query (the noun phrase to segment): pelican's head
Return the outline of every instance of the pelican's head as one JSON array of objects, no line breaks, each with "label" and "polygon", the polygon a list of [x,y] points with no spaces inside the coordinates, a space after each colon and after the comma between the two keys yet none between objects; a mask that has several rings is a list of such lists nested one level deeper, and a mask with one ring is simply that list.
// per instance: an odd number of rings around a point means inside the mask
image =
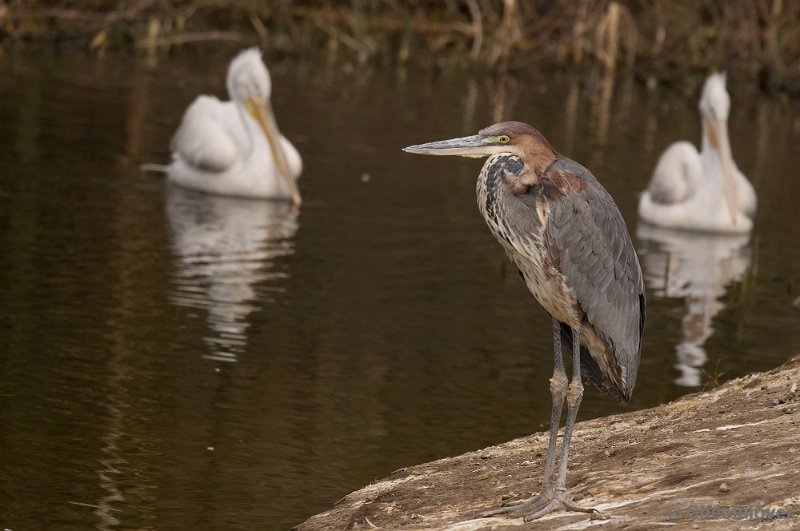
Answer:
[{"label": "pelican's head", "polygon": [[269,145],[278,174],[286,185],[292,199],[296,204],[300,204],[301,199],[295,178],[289,170],[289,166],[280,144],[281,135],[270,104],[271,86],[271,79],[268,71],[262,59],[260,49],[253,47],[240,52],[233,60],[229,66],[226,83],[228,92],[232,100],[243,106],[246,111],[255,119],[263,131]]},{"label": "pelican's head", "polygon": [[239,53],[230,64],[228,71],[226,84],[229,95],[235,101],[244,102],[249,99],[265,102],[269,100],[271,93],[271,79],[268,71],[262,60],[259,48],[253,47]]},{"label": "pelican's head", "polygon": [[704,85],[701,98],[699,102],[699,109],[704,116],[713,116],[722,120],[727,120],[730,109],[730,98],[726,88],[726,74],[718,72],[709,76]]},{"label": "pelican's head", "polygon": [[735,166],[732,156],[728,134],[727,123],[730,110],[730,97],[726,88],[726,73],[715,73],[707,77],[699,104],[703,126],[703,154],[708,154],[711,158],[709,162],[721,172],[722,182],[723,198],[727,204],[733,225],[737,225],[737,215],[740,209],[738,202],[735,173]]}]

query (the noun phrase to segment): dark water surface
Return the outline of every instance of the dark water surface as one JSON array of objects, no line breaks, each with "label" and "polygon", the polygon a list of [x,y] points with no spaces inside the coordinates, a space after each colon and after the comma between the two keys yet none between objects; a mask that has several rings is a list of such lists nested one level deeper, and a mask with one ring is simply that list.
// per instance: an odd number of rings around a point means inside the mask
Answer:
[{"label": "dark water surface", "polygon": [[201,91],[222,95],[229,50],[157,59],[48,53],[0,58],[0,528],[286,528],[327,507],[348,492],[399,467],[472,450],[546,428],[550,407],[547,381],[552,371],[549,319],[533,301],[478,215],[473,192],[480,161],[415,157],[399,151],[406,144],[470,134],[501,117],[534,122],[559,150],[590,167],[614,196],[636,237],[649,287],[649,311],[642,366],[632,404],[623,406],[591,389],[579,415],[584,419],[659,404],[704,385],[775,366],[800,349],[800,312],[790,305],[800,290],[800,226],[798,222],[800,115],[797,103],[756,95],[754,87],[731,83],[733,155],[759,194],[759,211],[753,238],[691,236],[636,227],[635,204],[659,153],[674,139],[700,140],[695,91],[671,88],[649,91],[627,79],[613,86],[564,78],[499,79],[393,70],[352,70],[284,61],[273,65],[274,105],[281,127],[302,153],[306,167],[300,184],[306,201],[298,215],[282,204],[202,196],[169,188],[157,177],[140,175],[139,163],[167,161],[169,140],[186,105]]}]

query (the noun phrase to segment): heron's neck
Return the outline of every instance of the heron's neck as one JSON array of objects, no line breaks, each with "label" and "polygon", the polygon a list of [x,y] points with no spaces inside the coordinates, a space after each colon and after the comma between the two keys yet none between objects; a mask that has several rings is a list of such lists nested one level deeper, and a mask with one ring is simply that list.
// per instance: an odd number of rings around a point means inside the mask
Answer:
[{"label": "heron's neck", "polygon": [[476,189],[478,198],[479,207],[485,218],[496,220],[500,201],[504,190],[510,189],[525,171],[525,165],[521,158],[509,153],[500,153],[491,156],[486,160],[479,176]]}]

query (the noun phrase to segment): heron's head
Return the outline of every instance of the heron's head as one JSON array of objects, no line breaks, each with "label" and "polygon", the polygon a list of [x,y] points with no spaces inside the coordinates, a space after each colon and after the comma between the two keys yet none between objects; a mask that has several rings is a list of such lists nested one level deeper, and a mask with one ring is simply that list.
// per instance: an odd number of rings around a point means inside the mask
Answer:
[{"label": "heron's head", "polygon": [[271,78],[261,56],[261,52],[256,46],[240,52],[233,60],[229,66],[227,78],[227,87],[230,97],[242,106],[257,122],[265,135],[279,175],[284,182],[294,202],[299,204],[301,200],[296,181],[290,170],[284,153],[280,144],[280,133],[270,104],[271,86]]},{"label": "heron's head", "polygon": [[405,147],[404,151],[417,154],[436,155],[451,155],[478,158],[504,153],[515,155],[519,157],[529,166],[535,170],[542,170],[553,161],[559,155],[543,135],[536,128],[521,122],[509,121],[495,124],[481,130],[475,135]]}]

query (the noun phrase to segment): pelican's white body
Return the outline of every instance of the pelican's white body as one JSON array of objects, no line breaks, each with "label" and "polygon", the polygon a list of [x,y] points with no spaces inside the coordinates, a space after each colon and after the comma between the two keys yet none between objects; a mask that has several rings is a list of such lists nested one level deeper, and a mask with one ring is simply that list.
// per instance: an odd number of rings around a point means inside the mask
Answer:
[{"label": "pelican's white body", "polygon": [[[756,197],[752,186],[743,174],[734,166],[736,192],[740,208],[735,225],[721,197],[722,177],[718,151],[704,148],[702,154],[689,142],[681,141],[673,144],[661,155],[653,175],[649,189],[642,194],[639,204],[639,215],[643,220],[658,226],[689,230],[744,234],[752,230],[752,218],[756,205]],[[659,184],[670,189],[675,199],[672,203],[657,202],[652,199],[650,189]]]},{"label": "pelican's white body", "polygon": [[[213,96],[201,95],[189,106],[172,141],[172,161],[167,170],[169,181],[183,187],[221,195],[261,198],[289,198],[291,193],[285,181],[280,177],[275,159],[262,128],[245,108],[244,99],[251,97],[268,102],[271,86],[269,75],[257,49],[249,49],[239,54],[230,65],[228,76],[228,91],[233,101],[221,101]],[[286,138],[278,133],[278,144],[283,153],[291,176],[297,180],[302,170],[302,161],[298,152]]]},{"label": "pelican's white body", "polygon": [[721,74],[713,74],[706,82],[700,102],[700,108],[703,121],[703,137],[701,153],[690,142],[682,141],[673,144],[660,156],[647,190],[642,194],[639,204],[639,215],[641,219],[657,226],[698,231],[746,234],[752,229],[756,205],[756,196],[752,185],[738,169],[731,155],[727,131],[727,120],[730,102],[725,86],[725,77]]}]

